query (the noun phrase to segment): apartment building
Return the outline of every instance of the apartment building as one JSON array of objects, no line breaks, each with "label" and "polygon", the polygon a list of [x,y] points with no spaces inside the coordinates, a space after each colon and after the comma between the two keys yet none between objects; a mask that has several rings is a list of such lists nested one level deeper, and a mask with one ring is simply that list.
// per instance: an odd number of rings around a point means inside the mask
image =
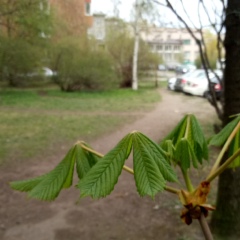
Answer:
[{"label": "apartment building", "polygon": [[103,43],[105,39],[106,33],[106,15],[102,13],[96,13],[92,15],[93,19],[92,27],[88,28],[88,35],[93,37],[101,43]]},{"label": "apartment building", "polygon": [[50,7],[53,8],[57,15],[59,19],[63,20],[64,21],[67,28],[72,34],[81,35],[82,33],[86,33],[88,28],[92,26],[93,22],[93,18],[91,14],[91,0],[70,0],[72,1],[66,0],[48,0]]},{"label": "apartment building", "polygon": [[184,61],[185,62],[189,62],[194,63],[195,59],[199,56],[199,50],[198,46],[196,42],[188,32],[186,29],[174,28],[167,28],[149,27],[149,28],[141,30],[141,37],[144,41],[148,43],[153,52],[159,53],[162,57],[166,65],[170,66],[174,66],[180,62]]}]

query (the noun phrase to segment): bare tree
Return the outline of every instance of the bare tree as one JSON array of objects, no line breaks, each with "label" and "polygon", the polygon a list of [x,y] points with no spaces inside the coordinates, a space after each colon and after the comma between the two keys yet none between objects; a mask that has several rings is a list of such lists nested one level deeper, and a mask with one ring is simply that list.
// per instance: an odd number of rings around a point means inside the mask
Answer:
[{"label": "bare tree", "polygon": [[[218,78],[220,83],[222,82],[217,74],[213,70],[210,66],[209,60],[209,56],[207,54],[207,46],[206,41],[204,37],[204,32],[206,28],[210,29],[217,35],[218,43],[216,47],[216,51],[218,52],[218,61],[221,62],[222,58],[223,39],[225,8],[224,2],[222,1],[222,5],[220,8],[220,12],[223,14],[215,14],[213,19],[210,15],[209,9],[206,5],[206,1],[202,0],[199,0],[197,9],[198,22],[193,22],[192,18],[190,17],[183,0],[178,1],[177,8],[175,3],[173,5],[173,1],[167,0],[158,1],[156,0],[151,0],[155,3],[161,6],[171,10],[171,11],[176,17],[184,28],[186,28],[189,33],[196,42],[198,46],[203,68],[205,69],[206,75],[209,83],[210,91],[212,96],[209,100],[215,109],[219,118],[222,120],[223,118],[223,114],[222,107],[218,105],[215,93],[210,84],[209,70]],[[211,13],[219,13],[219,9],[212,1],[211,8]],[[208,19],[208,23],[203,24],[202,20],[203,14]],[[223,69],[223,65],[221,65],[222,71]]]},{"label": "bare tree", "polygon": [[[152,0],[160,5],[170,9],[195,40],[199,47],[202,63],[205,69],[209,80],[208,72],[209,66],[209,60],[206,49],[206,42],[203,36],[204,27],[212,28],[210,29],[216,34],[218,41],[216,48],[219,62],[224,73],[223,85],[224,89],[224,95],[222,101],[222,107],[220,108],[217,104],[214,92],[211,90],[213,97],[211,104],[214,106],[219,117],[222,121],[224,126],[230,121],[229,117],[239,113],[240,109],[240,99],[239,95],[240,87],[240,73],[239,69],[240,63],[240,34],[239,30],[240,20],[239,16],[240,10],[240,0],[214,0],[210,1],[204,0],[198,0],[198,13],[199,23],[196,27],[188,15],[188,11],[184,7],[186,6],[183,0],[178,1],[182,6],[182,10],[180,10],[169,0],[158,1]],[[230,169],[221,174],[219,180],[217,200],[217,208],[214,212],[211,224],[214,232],[219,239],[229,239],[234,240],[240,238],[240,170],[238,167],[236,170]],[[222,48],[225,48],[226,57],[225,68],[222,63]],[[202,21],[202,15],[203,13],[208,20],[208,24],[206,26]],[[195,35],[193,31],[200,33],[200,38]],[[187,18],[182,18],[186,16],[187,14]]]}]

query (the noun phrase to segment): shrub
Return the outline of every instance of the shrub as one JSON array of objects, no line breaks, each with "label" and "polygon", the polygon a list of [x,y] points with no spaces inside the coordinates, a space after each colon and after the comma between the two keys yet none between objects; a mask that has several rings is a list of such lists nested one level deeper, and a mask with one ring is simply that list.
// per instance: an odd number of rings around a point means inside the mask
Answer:
[{"label": "shrub", "polygon": [[100,90],[112,88],[118,85],[117,75],[114,71],[114,67],[112,62],[105,52],[102,50],[95,50],[90,47],[85,43],[82,47],[79,43],[69,42],[61,43],[56,47],[54,55],[55,67],[57,74],[54,78],[55,83],[57,83],[63,91],[67,91],[92,90]]}]

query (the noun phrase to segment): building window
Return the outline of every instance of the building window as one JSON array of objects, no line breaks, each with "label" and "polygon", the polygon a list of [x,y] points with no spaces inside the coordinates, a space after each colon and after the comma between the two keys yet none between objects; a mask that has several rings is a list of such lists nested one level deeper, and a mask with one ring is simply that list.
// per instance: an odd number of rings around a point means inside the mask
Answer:
[{"label": "building window", "polygon": [[190,57],[190,52],[189,51],[185,51],[184,54],[184,59],[189,61]]},{"label": "building window", "polygon": [[183,44],[186,45],[190,45],[191,41],[190,39],[185,39],[184,41],[183,39]]},{"label": "building window", "polygon": [[168,50],[171,50],[171,45],[166,45],[165,48],[166,52]]},{"label": "building window", "polygon": [[179,49],[180,51],[180,45],[175,45],[174,48],[174,50],[178,51]]},{"label": "building window", "polygon": [[91,3],[89,2],[85,2],[85,13],[86,15],[90,15],[91,13]]},{"label": "building window", "polygon": [[160,51],[162,50],[162,45],[157,45],[157,50]]}]

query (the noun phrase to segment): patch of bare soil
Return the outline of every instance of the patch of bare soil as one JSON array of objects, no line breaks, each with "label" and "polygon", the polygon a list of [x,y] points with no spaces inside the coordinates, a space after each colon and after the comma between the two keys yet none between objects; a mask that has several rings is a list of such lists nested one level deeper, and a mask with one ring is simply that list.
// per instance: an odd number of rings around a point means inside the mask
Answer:
[{"label": "patch of bare soil", "polygon": [[[104,199],[98,200],[94,200],[87,198],[79,200],[79,192],[73,187],[62,192],[56,201],[50,203],[27,199],[25,194],[10,190],[8,183],[10,181],[17,180],[37,176],[52,169],[62,158],[67,150],[59,149],[58,155],[48,155],[44,161],[39,158],[27,164],[1,167],[0,172],[0,239],[5,240],[115,240],[172,240],[190,239],[199,240],[204,239],[199,226],[198,222],[194,222],[190,227],[185,225],[180,219],[181,206],[176,196],[170,193],[164,193],[160,194],[153,200],[147,197],[141,198],[137,194],[135,185],[133,180],[133,176],[125,172],[121,176],[112,194]],[[216,118],[214,110],[205,99],[169,92],[166,90],[160,90],[162,97],[162,101],[158,103],[153,111],[143,114],[141,118],[129,125],[123,127],[112,133],[89,142],[95,149],[103,153],[108,152],[125,135],[134,129],[140,131],[152,139],[158,141],[165,136],[186,113],[194,113],[202,123],[208,122],[213,124]],[[127,165],[131,166],[131,159],[127,161]],[[201,179],[201,173],[195,177]]]}]

